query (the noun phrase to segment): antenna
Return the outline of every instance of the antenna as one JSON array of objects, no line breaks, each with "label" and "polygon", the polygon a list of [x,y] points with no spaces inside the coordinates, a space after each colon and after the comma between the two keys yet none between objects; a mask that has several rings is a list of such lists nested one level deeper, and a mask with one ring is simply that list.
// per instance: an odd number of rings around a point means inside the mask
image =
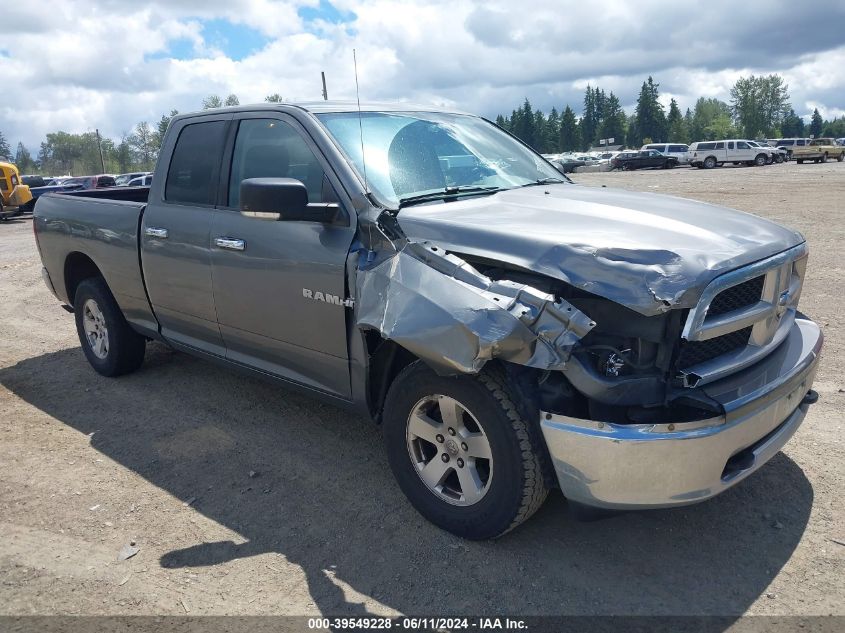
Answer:
[{"label": "antenna", "polygon": [[360,101],[359,85],[358,80],[356,51],[353,47],[353,58],[355,78],[356,88],[356,95],[358,112],[360,140],[361,144],[363,173],[365,189],[365,194],[369,194],[364,147],[362,119]]},{"label": "antenna", "polygon": [[325,72],[321,70],[322,84],[322,95],[324,100],[328,100],[326,83]]}]

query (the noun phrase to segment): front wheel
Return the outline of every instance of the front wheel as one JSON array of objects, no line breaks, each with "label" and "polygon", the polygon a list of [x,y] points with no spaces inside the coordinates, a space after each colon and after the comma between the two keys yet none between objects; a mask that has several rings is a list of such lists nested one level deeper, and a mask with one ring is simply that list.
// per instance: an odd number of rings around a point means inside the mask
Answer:
[{"label": "front wheel", "polygon": [[476,376],[440,377],[418,360],[403,370],[391,386],[384,407],[383,430],[389,463],[402,491],[420,514],[439,527],[463,538],[486,539],[501,536],[527,519],[542,505],[547,493],[542,473],[539,441],[519,412],[502,375],[494,370],[487,370]]},{"label": "front wheel", "polygon": [[784,162],[784,158],[783,155],[779,154],[774,159],[776,163],[780,164]]},{"label": "front wheel", "polygon": [[821,158],[821,162],[825,164],[828,160],[828,154],[826,153],[824,153]]},{"label": "front wheel", "polygon": [[839,162],[843,162],[844,159],[845,161],[845,153],[840,153],[837,157],[837,161]]},{"label": "front wheel", "polygon": [[763,154],[758,154],[755,158],[754,160],[754,164],[759,167],[759,166],[763,166],[766,164],[767,160],[765,155]]},{"label": "front wheel", "polygon": [[797,159],[797,164],[803,164],[804,160],[802,159]]},{"label": "front wheel", "polygon": [[131,329],[104,280],[98,276],[81,281],[77,289],[74,300],[74,308],[77,331],[84,354],[91,365],[101,375],[112,377],[135,371],[143,363],[146,339]]}]

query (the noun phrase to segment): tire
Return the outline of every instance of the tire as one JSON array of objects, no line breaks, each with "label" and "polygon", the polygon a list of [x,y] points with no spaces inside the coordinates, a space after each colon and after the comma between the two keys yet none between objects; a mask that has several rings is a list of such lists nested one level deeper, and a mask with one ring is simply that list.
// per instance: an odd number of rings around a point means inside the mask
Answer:
[{"label": "tire", "polygon": [[755,158],[754,160],[754,164],[759,167],[765,165],[767,160],[765,155],[763,154],[758,154]]},{"label": "tire", "polygon": [[783,163],[785,159],[783,155],[779,154],[774,158],[775,162],[779,164]]},{"label": "tire", "polygon": [[821,163],[826,163],[828,160],[828,153],[824,153],[821,158]]},{"label": "tire", "polygon": [[841,153],[837,156],[837,161],[839,162],[843,162],[844,159],[845,161],[845,152]]},{"label": "tire", "polygon": [[803,164],[804,160],[802,159],[798,159],[796,160],[797,164]]},{"label": "tire", "polygon": [[74,300],[74,308],[77,331],[84,354],[95,371],[104,376],[113,377],[133,372],[140,367],[144,358],[146,339],[131,329],[102,277],[93,277],[83,280],[78,286]]},{"label": "tire", "polygon": [[[520,415],[501,373],[495,369],[486,369],[476,376],[439,377],[420,360],[403,369],[391,385],[385,403],[383,421],[384,439],[389,463],[400,487],[410,502],[421,515],[437,526],[460,537],[476,540],[496,538],[513,529],[530,517],[542,504],[547,495],[541,464],[542,448],[539,438]],[[448,412],[444,417],[443,410],[459,412],[452,419],[457,427],[452,435]],[[430,467],[431,473],[427,484],[421,473]],[[472,438],[470,444],[458,442],[460,437]],[[415,412],[423,413],[424,418],[413,416]]]},{"label": "tire", "polygon": [[711,157],[707,157],[703,162],[703,165],[705,169],[711,169],[715,167],[716,165],[716,160],[714,157],[710,156]]}]

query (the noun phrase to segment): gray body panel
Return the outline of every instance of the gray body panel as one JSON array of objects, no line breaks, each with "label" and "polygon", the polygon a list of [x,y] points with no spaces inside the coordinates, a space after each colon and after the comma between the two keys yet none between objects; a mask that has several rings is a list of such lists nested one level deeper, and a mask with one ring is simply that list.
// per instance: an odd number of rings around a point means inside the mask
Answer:
[{"label": "gray body panel", "polygon": [[73,253],[81,253],[90,258],[102,272],[118,303],[130,324],[147,333],[157,331],[158,325],[147,298],[139,264],[138,241],[138,226],[145,204],[143,203],[47,194],[38,199],[33,220],[38,236],[43,263],[48,270],[59,299],[72,306],[74,298],[68,296],[65,275],[65,262]]},{"label": "gray body panel", "polygon": [[[169,340],[221,356],[225,356],[225,346],[217,323],[211,273],[211,226],[213,205],[197,205],[175,204],[164,201],[164,193],[170,157],[180,132],[187,122],[179,121],[171,125],[161,152],[161,156],[150,191],[148,204],[142,218],[140,236],[141,262],[149,298],[160,323],[162,336]],[[191,119],[191,123],[220,120],[231,120],[231,115],[219,115],[215,117],[202,116]],[[147,229],[163,229],[168,233],[166,238],[147,235]]]},{"label": "gray body panel", "polygon": [[432,241],[453,252],[501,261],[556,278],[649,316],[676,307],[694,307],[704,287],[720,274],[788,249],[805,240],[799,233],[753,215],[705,203],[661,195],[565,184],[528,187],[487,196],[445,203],[414,206],[399,211],[398,222],[410,238]]},{"label": "gray body panel", "polygon": [[234,211],[219,210],[214,213],[212,237],[225,236],[243,240],[246,244],[243,252],[215,248],[212,255],[213,285],[217,317],[227,350],[227,358],[246,364],[254,364],[262,370],[346,397],[350,396],[346,318],[348,310],[342,305],[318,301],[304,295],[303,288],[342,299],[347,296],[344,268],[355,228],[303,222],[274,222],[245,217]]}]

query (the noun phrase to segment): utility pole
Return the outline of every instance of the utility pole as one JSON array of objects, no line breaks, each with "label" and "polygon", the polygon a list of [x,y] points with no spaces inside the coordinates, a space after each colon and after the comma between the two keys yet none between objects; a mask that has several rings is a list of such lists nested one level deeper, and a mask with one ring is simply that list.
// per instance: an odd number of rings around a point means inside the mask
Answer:
[{"label": "utility pole", "polygon": [[101,161],[101,167],[102,169],[101,173],[105,173],[104,157],[101,144],[101,138],[98,129],[95,129],[99,153]]},{"label": "utility pole", "polygon": [[321,70],[322,84],[322,91],[323,99],[328,101],[326,82],[325,72]]}]

